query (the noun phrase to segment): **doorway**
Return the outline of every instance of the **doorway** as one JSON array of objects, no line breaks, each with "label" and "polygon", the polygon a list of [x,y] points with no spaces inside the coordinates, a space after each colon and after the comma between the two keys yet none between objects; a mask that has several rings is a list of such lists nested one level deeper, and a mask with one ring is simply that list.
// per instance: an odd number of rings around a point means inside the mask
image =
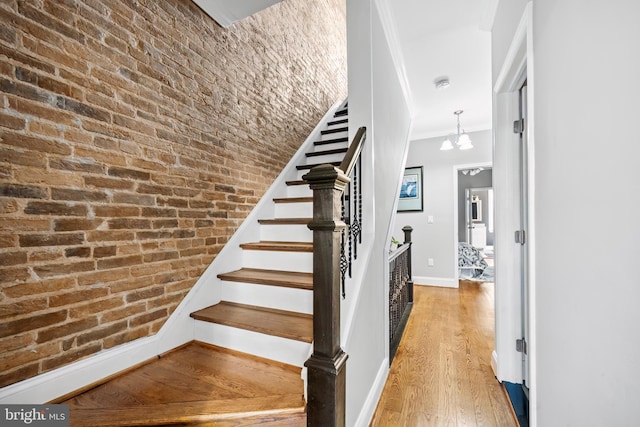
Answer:
[{"label": "doorway", "polygon": [[466,166],[457,168],[457,228],[457,255],[456,259],[457,273],[457,280],[465,279],[489,282],[493,282],[493,246],[494,238],[492,169],[490,165],[468,167]]}]

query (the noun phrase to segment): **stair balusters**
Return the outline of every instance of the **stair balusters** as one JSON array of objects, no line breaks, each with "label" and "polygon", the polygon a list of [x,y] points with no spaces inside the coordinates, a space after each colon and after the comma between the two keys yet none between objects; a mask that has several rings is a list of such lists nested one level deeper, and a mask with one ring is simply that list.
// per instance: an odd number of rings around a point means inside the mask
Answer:
[{"label": "stair balusters", "polygon": [[396,250],[391,253],[389,257],[389,339],[390,351],[389,364],[393,360],[413,304],[413,286],[411,260],[411,248],[412,244],[411,239],[412,226],[403,226],[404,236],[404,243]]},{"label": "stair balusters", "polygon": [[[313,191],[313,218],[309,226],[313,233],[314,256],[313,267],[314,296],[313,303],[313,354],[306,362],[308,382],[307,426],[345,426],[346,365],[347,355],[340,347],[340,297],[343,280],[351,262],[352,249],[347,249],[348,259],[345,253],[345,240],[354,239],[355,223],[347,213],[353,200],[358,200],[359,207],[352,210],[358,212],[357,229],[361,230],[362,216],[360,184],[354,187],[353,182],[349,177],[358,162],[366,134],[366,128],[362,127],[358,131],[339,168],[328,164],[313,167],[303,178]],[[350,193],[346,196],[350,203],[343,203],[344,193],[348,186]],[[346,223],[345,216],[349,218],[350,228]],[[357,239],[361,238],[358,232]]]}]

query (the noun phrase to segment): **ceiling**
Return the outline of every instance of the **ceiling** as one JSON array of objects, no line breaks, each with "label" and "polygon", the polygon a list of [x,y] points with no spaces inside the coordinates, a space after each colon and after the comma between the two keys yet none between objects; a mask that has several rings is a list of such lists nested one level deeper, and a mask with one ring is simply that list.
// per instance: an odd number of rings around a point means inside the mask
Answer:
[{"label": "ceiling", "polygon": [[[411,95],[414,115],[411,139],[418,139],[446,135],[456,131],[456,116],[452,113],[457,110],[464,110],[460,117],[461,125],[466,131],[486,130],[491,128],[492,118],[491,61],[491,47],[490,30],[498,0],[384,0],[391,20],[395,25],[395,38],[404,62],[404,69]],[[450,81],[449,88],[437,90],[433,80],[446,75]]]},{"label": "ceiling", "polygon": [[[498,0],[379,0],[383,14],[388,14],[392,30],[392,43],[399,52],[410,94],[410,101],[414,115],[411,140],[445,135],[456,132],[456,118],[453,111],[464,110],[459,119],[466,132],[490,129],[492,121],[492,102],[490,51],[490,31]],[[272,5],[281,0],[246,0],[240,1],[218,0],[193,0],[221,25],[225,26]],[[450,81],[450,87],[437,91],[433,80],[446,75]]]},{"label": "ceiling", "polygon": [[283,0],[243,0],[239,1],[221,0],[193,0],[202,10],[210,16],[220,25],[224,27],[229,26],[235,22],[247,17]]}]

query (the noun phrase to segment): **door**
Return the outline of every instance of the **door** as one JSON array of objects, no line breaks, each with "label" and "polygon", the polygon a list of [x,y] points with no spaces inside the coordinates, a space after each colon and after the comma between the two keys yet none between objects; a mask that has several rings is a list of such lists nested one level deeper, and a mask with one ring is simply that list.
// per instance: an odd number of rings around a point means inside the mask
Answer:
[{"label": "door", "polygon": [[529,364],[527,346],[529,334],[529,324],[528,319],[529,309],[528,294],[529,283],[528,279],[529,275],[529,257],[527,237],[528,229],[528,151],[527,128],[528,124],[527,119],[527,82],[525,81],[519,92],[519,104],[520,116],[519,123],[516,128],[520,135],[519,142],[519,154],[520,216],[520,228],[516,233],[516,244],[518,244],[520,249],[521,269],[520,275],[522,326],[522,338],[517,345],[522,354],[523,391],[528,395],[529,373]]}]

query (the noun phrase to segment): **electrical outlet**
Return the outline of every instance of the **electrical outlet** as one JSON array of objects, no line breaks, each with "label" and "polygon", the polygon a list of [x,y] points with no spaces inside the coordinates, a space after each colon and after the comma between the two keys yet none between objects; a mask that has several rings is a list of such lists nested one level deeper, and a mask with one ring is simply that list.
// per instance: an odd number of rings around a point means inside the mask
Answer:
[{"label": "electrical outlet", "polygon": [[429,267],[433,267],[434,265],[434,259],[432,258],[428,258],[428,265]]}]

